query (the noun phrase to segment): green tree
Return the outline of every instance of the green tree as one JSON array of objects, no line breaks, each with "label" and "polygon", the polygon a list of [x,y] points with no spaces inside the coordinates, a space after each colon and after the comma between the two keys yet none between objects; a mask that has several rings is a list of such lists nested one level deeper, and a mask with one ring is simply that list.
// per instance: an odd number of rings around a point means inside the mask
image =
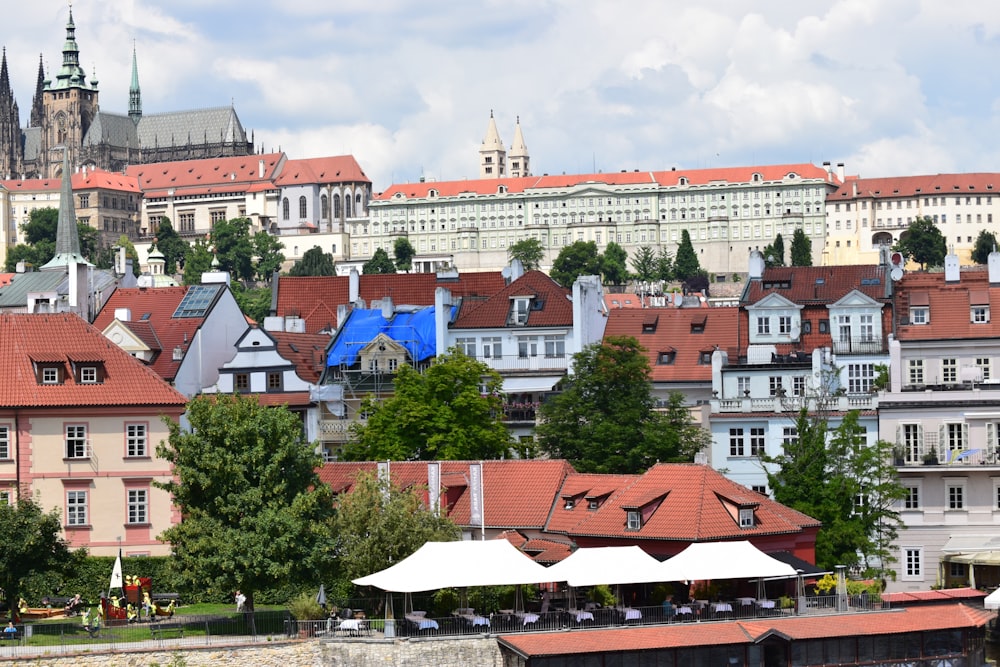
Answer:
[{"label": "green tree", "polygon": [[701,271],[701,267],[691,241],[689,233],[687,229],[683,229],[681,238],[675,258],[673,267],[675,278],[683,281],[693,277]]},{"label": "green tree", "polygon": [[819,566],[832,569],[836,565],[862,565],[869,576],[891,576],[891,547],[901,522],[893,504],[905,493],[892,468],[892,446],[882,440],[869,447],[855,411],[846,414],[839,425],[831,430],[825,415],[801,410],[796,420],[796,439],[785,442],[781,456],[761,456],[763,463],[774,464],[767,472],[769,485],[774,491],[775,500],[823,522],[816,543],[816,561]]},{"label": "green tree", "polygon": [[396,269],[395,265],[384,249],[378,247],[375,251],[371,259],[363,264],[362,269],[362,274],[392,274],[396,273]]},{"label": "green tree", "polygon": [[812,246],[811,241],[801,228],[796,228],[793,234],[790,253],[791,253],[791,266],[812,266]]},{"label": "green tree", "polygon": [[508,251],[508,260],[518,259],[526,271],[538,269],[544,256],[544,248],[541,243],[537,238],[524,238],[509,246]]},{"label": "green tree", "polygon": [[295,263],[291,268],[289,272],[289,276],[332,276],[336,275],[333,255],[325,252],[318,246],[314,246],[303,254],[302,258]]},{"label": "green tree", "polygon": [[198,237],[185,255],[183,274],[183,283],[186,285],[196,285],[201,283],[202,274],[211,270],[213,260],[215,256],[208,242],[205,239]]},{"label": "green tree", "polygon": [[270,283],[275,272],[280,270],[285,258],[281,251],[285,247],[276,237],[261,229],[252,236],[254,252],[254,275],[259,282]]},{"label": "green tree", "polygon": [[37,503],[28,496],[18,498],[17,503],[0,504],[0,588],[4,591],[9,608],[14,608],[21,594],[23,582],[30,576],[48,572],[66,572],[86,556],[86,551],[71,552],[68,543],[62,536],[62,515],[56,508],[45,514]]},{"label": "green tree", "polygon": [[972,261],[977,264],[984,265],[988,264],[988,257],[990,253],[997,249],[997,241],[995,233],[984,229],[978,233],[971,256]]},{"label": "green tree", "polygon": [[577,241],[567,246],[563,247],[554,261],[550,273],[550,277],[564,287],[571,287],[577,277],[587,275],[601,275],[601,258],[596,243],[592,241]]},{"label": "green tree", "polygon": [[402,560],[413,553],[427,541],[452,541],[460,538],[460,530],[445,516],[436,514],[427,507],[419,489],[411,487],[403,489],[387,480],[380,480],[373,474],[362,472],[357,476],[350,492],[339,496],[334,527],[336,538],[335,552],[341,579],[350,580],[382,570]]},{"label": "green tree", "polygon": [[401,365],[394,383],[395,394],[383,401],[370,397],[363,402],[362,410],[370,415],[366,423],[352,423],[352,440],[345,449],[347,460],[459,460],[496,459],[507,455],[512,443],[503,421],[503,403],[500,393],[503,381],[497,372],[454,348],[440,356],[422,373],[405,364]]},{"label": "green tree", "polygon": [[269,315],[271,306],[272,296],[271,286],[251,287],[246,287],[242,283],[236,282],[231,285],[234,297],[242,312],[257,323],[263,323],[265,317]]},{"label": "green tree", "polygon": [[947,252],[946,241],[941,231],[929,216],[921,216],[910,223],[907,229],[892,248],[897,251],[902,253],[907,260],[912,260],[920,264],[922,269],[932,266],[942,266]]},{"label": "green tree", "polygon": [[[80,251],[82,256],[92,262],[96,260],[100,247],[101,237],[97,229],[86,223],[81,222],[77,222],[77,229],[80,246]],[[134,265],[138,271],[138,262]]]},{"label": "green tree", "polygon": [[784,240],[779,232],[773,242],[765,247],[763,252],[765,260],[766,267],[777,267],[785,265],[785,255]]},{"label": "green tree", "polygon": [[628,277],[627,262],[628,256],[626,251],[618,244],[614,242],[609,242],[600,258],[601,274],[606,284],[621,285],[627,281]]},{"label": "green tree", "polygon": [[186,256],[190,249],[190,244],[179,236],[168,217],[160,217],[160,222],[156,234],[156,248],[164,255],[165,263],[165,272],[169,275],[175,274],[179,266],[183,266]]},{"label": "green tree", "polygon": [[246,282],[252,281],[255,276],[255,269],[253,260],[255,253],[254,241],[250,233],[251,220],[244,218],[236,218],[231,220],[218,222],[213,226],[210,235],[212,244],[219,262],[220,270],[228,272],[233,278]]},{"label": "green tree", "polygon": [[173,464],[175,480],[157,485],[170,493],[183,521],[167,529],[160,537],[173,545],[172,569],[181,580],[193,586],[212,591],[242,590],[252,611],[255,592],[283,586],[312,585],[331,567],[327,565],[333,554],[333,497],[328,486],[321,482],[316,471],[322,461],[311,444],[304,441],[301,419],[286,408],[261,406],[254,396],[224,395],[200,396],[188,403],[189,432],[168,418],[169,440],[157,446],[157,455]]},{"label": "green tree", "polygon": [[5,266],[5,272],[15,272],[18,262],[24,262],[27,267],[33,267],[37,268],[48,262],[54,254],[54,243],[48,242],[43,242],[37,245],[19,244],[12,247],[7,251]]},{"label": "green tree", "polygon": [[412,258],[415,256],[416,252],[410,241],[405,237],[397,237],[394,242],[393,249],[395,266],[398,271],[409,272],[412,267]]},{"label": "green tree", "polygon": [[666,247],[661,247],[657,257],[657,265],[658,279],[665,281],[674,279],[674,258]]},{"label": "green tree", "polygon": [[654,400],[651,394],[649,362],[639,342],[633,337],[608,336],[603,343],[589,346],[573,356],[573,373],[563,381],[564,390],[541,406],[541,419],[536,431],[542,449],[557,457],[568,458],[581,472],[622,473],[640,473],[659,461],[688,461],[708,443],[709,434],[692,423],[690,414],[683,407],[683,396],[671,395],[667,415],[654,411]]},{"label": "green tree", "polygon": [[659,273],[658,258],[651,246],[640,246],[636,250],[631,259],[631,265],[636,278],[641,281],[648,282],[659,279]]}]

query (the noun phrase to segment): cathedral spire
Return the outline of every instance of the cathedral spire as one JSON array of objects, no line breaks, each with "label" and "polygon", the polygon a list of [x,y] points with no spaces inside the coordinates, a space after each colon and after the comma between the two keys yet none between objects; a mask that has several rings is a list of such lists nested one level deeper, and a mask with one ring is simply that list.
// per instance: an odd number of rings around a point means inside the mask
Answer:
[{"label": "cathedral spire", "polygon": [[21,132],[18,107],[10,85],[6,51],[4,47],[0,64],[0,152],[0,178],[11,178],[20,174],[22,170],[22,154]]},{"label": "cathedral spire", "polygon": [[515,129],[514,140],[508,155],[508,159],[510,166],[510,175],[514,177],[530,176],[529,160],[530,160],[528,149],[524,140],[518,116],[516,122]]},{"label": "cathedral spire", "polygon": [[132,66],[131,81],[129,91],[129,116],[133,123],[137,125],[142,115],[141,102],[141,94],[138,75],[135,43],[133,43]]},{"label": "cathedral spire", "polygon": [[88,263],[81,255],[79,235],[75,211],[75,203],[72,188],[72,176],[69,159],[69,150],[64,148],[61,181],[61,190],[56,238],[55,255],[49,262],[42,266],[40,270],[61,269],[75,263]]},{"label": "cathedral spire", "polygon": [[41,127],[44,116],[44,110],[43,95],[45,84],[45,79],[43,61],[43,57],[40,52],[39,61],[39,65],[35,91],[32,103],[29,122],[29,127]]},{"label": "cathedral spire", "polygon": [[495,119],[491,109],[488,130],[479,150],[480,156],[480,178],[496,178],[505,176],[506,153],[503,142],[500,138]]},{"label": "cathedral spire", "polygon": [[72,13],[72,6],[70,5],[68,21],[66,25],[66,40],[63,47],[63,64],[51,86],[57,89],[80,88],[87,88],[86,75],[79,62],[79,48],[75,39],[75,25]]}]

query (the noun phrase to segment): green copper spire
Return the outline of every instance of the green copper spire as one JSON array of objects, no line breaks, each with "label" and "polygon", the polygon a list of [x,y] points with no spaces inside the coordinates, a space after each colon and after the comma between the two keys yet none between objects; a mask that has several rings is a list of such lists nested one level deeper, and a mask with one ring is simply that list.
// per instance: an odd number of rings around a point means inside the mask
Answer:
[{"label": "green copper spire", "polygon": [[134,42],[133,45],[132,69],[129,93],[129,118],[137,125],[142,115],[141,102],[141,94],[138,77],[136,52]]},{"label": "green copper spire", "polygon": [[73,263],[89,263],[81,256],[79,236],[75,212],[75,206],[72,188],[72,176],[69,163],[69,151],[64,149],[62,172],[61,191],[55,251],[55,255],[49,262],[42,266],[40,270],[61,269]]},{"label": "green copper spire", "polygon": [[72,14],[72,7],[70,6],[68,22],[66,26],[66,40],[63,47],[63,64],[56,77],[55,81],[50,84],[50,89],[87,88],[92,87],[87,84],[85,73],[79,63],[79,49],[75,39],[75,25]]}]

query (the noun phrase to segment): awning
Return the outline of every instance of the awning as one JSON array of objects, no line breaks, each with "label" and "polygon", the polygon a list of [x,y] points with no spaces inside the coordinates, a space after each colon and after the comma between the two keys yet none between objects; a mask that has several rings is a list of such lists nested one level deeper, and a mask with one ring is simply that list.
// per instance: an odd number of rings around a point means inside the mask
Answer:
[{"label": "awning", "polygon": [[996,566],[1000,565],[1000,551],[983,551],[979,552],[974,552],[951,555],[946,555],[945,561],[950,562],[978,565],[991,565]]},{"label": "awning", "polygon": [[941,549],[946,554],[958,554],[977,551],[1000,551],[1000,536],[990,536],[980,534],[976,535],[952,535]]},{"label": "awning", "polygon": [[551,391],[554,385],[560,381],[564,376],[541,376],[519,377],[505,377],[503,380],[503,392],[508,394],[515,393],[540,392],[546,392]]}]

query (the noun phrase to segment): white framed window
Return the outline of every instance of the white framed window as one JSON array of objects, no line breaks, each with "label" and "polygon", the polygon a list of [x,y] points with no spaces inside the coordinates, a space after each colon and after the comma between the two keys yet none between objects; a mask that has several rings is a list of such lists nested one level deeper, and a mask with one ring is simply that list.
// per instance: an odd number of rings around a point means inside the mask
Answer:
[{"label": "white framed window", "polygon": [[476,357],[476,338],[472,337],[465,337],[461,338],[456,338],[456,347],[464,354],[469,357],[474,358]]},{"label": "white framed window", "polygon": [[907,363],[908,375],[908,384],[913,385],[924,385],[924,368],[923,359],[908,359]]},{"label": "white framed window", "polygon": [[925,306],[919,307],[911,307],[910,312],[910,323],[914,325],[924,325],[928,324],[930,320],[929,313],[929,307]]},{"label": "white framed window", "polygon": [[502,341],[501,337],[484,337],[482,340],[483,358],[487,358],[500,359],[502,355]]},{"label": "white framed window", "polygon": [[782,395],[783,385],[781,376],[769,376],[769,388],[770,396],[777,396]]},{"label": "white framed window", "polygon": [[1000,510],[1000,478],[993,477],[993,510]]},{"label": "white framed window", "polygon": [[149,498],[147,489],[128,489],[127,493],[128,513],[128,524],[144,524],[148,523],[148,504]]},{"label": "white framed window", "polygon": [[800,376],[792,376],[792,395],[801,397],[805,395],[805,376],[798,375]]},{"label": "white framed window", "polygon": [[870,393],[874,379],[874,364],[870,363],[858,363],[854,364],[848,364],[848,392],[853,394]]},{"label": "white framed window", "polygon": [[921,486],[917,483],[909,483],[904,485],[905,494],[902,499],[902,508],[905,510],[919,510],[921,507]]},{"label": "white framed window", "polygon": [[841,315],[837,317],[838,325],[838,333],[840,342],[845,343],[849,343],[851,340],[851,315]]},{"label": "white framed window", "polygon": [[979,305],[977,306],[971,306],[970,311],[970,321],[976,324],[989,323],[990,319],[989,305]]},{"label": "white framed window", "polygon": [[750,441],[749,452],[751,456],[759,456],[765,454],[765,429],[762,427],[754,427],[750,429]]},{"label": "white framed window", "polygon": [[87,425],[65,425],[65,446],[66,458],[88,458],[87,445]]},{"label": "white framed window", "polygon": [[897,443],[903,447],[904,451],[904,459],[909,463],[919,462],[922,458],[924,445],[923,428],[922,424],[918,423],[903,423],[897,425]]},{"label": "white framed window", "polygon": [[12,496],[10,490],[0,490],[0,505],[10,505]]},{"label": "white framed window", "polygon": [[947,461],[954,461],[954,455],[967,449],[968,445],[968,425],[963,422],[949,422],[941,425],[939,436],[939,441],[943,449],[942,454],[950,453],[950,456],[946,456]]},{"label": "white framed window", "polygon": [[941,359],[941,381],[945,384],[954,384],[958,382],[958,370],[957,359],[952,358]]},{"label": "white framed window", "polygon": [[126,424],[126,453],[127,457],[145,457],[148,455],[147,448],[147,425],[144,423],[136,423],[134,424]]},{"label": "white framed window", "polygon": [[744,429],[742,428],[729,428],[730,456],[744,456],[745,452]]},{"label": "white framed window", "polygon": [[875,337],[874,332],[874,318],[872,314],[863,314],[859,316],[859,326],[858,331],[860,339],[866,341],[873,341]]},{"label": "white framed window", "polygon": [[778,320],[779,330],[779,334],[784,335],[790,335],[792,328],[792,318],[789,316],[779,316]]},{"label": "white framed window", "polygon": [[782,434],[782,447],[785,448],[797,444],[798,438],[797,427],[793,426],[784,426]]},{"label": "white framed window", "polygon": [[966,509],[966,487],[967,483],[966,479],[949,479],[945,478],[945,507],[946,511],[961,511]]},{"label": "white framed window", "polygon": [[519,358],[538,357],[538,338],[534,336],[531,337],[522,337],[518,339],[518,354]]},{"label": "white framed window", "polygon": [[627,510],[627,530],[639,530],[641,527],[641,516],[639,510]]},{"label": "white framed window", "polygon": [[738,396],[748,396],[750,391],[750,376],[737,376],[737,392]]},{"label": "white framed window", "polygon": [[66,496],[66,524],[69,526],[83,526],[88,525],[87,491],[83,490],[69,490]]},{"label": "white framed window", "polygon": [[739,511],[739,524],[740,528],[750,528],[754,526],[754,512],[752,508],[741,508]]},{"label": "white framed window", "polygon": [[8,460],[12,458],[12,452],[10,444],[10,427],[4,424],[0,424],[0,460]]},{"label": "white framed window", "polygon": [[565,335],[546,335],[544,339],[545,357],[550,358],[565,358]]},{"label": "white framed window", "polygon": [[524,326],[527,322],[530,304],[530,298],[514,298],[512,302],[508,322],[507,324]]},{"label": "white framed window", "polygon": [[399,358],[392,357],[387,360],[387,367],[389,372],[394,373],[398,371],[399,362]]},{"label": "white framed window", "polygon": [[757,316],[757,335],[770,335],[770,318],[766,316]]},{"label": "white framed window", "polygon": [[59,384],[59,369],[52,367],[42,368],[42,384]]},{"label": "white framed window", "polygon": [[981,381],[987,381],[991,379],[991,358],[976,358],[976,367],[980,370]]},{"label": "white framed window", "polygon": [[922,548],[916,547],[904,547],[902,550],[902,580],[911,580],[922,579],[923,575],[922,568]]}]

